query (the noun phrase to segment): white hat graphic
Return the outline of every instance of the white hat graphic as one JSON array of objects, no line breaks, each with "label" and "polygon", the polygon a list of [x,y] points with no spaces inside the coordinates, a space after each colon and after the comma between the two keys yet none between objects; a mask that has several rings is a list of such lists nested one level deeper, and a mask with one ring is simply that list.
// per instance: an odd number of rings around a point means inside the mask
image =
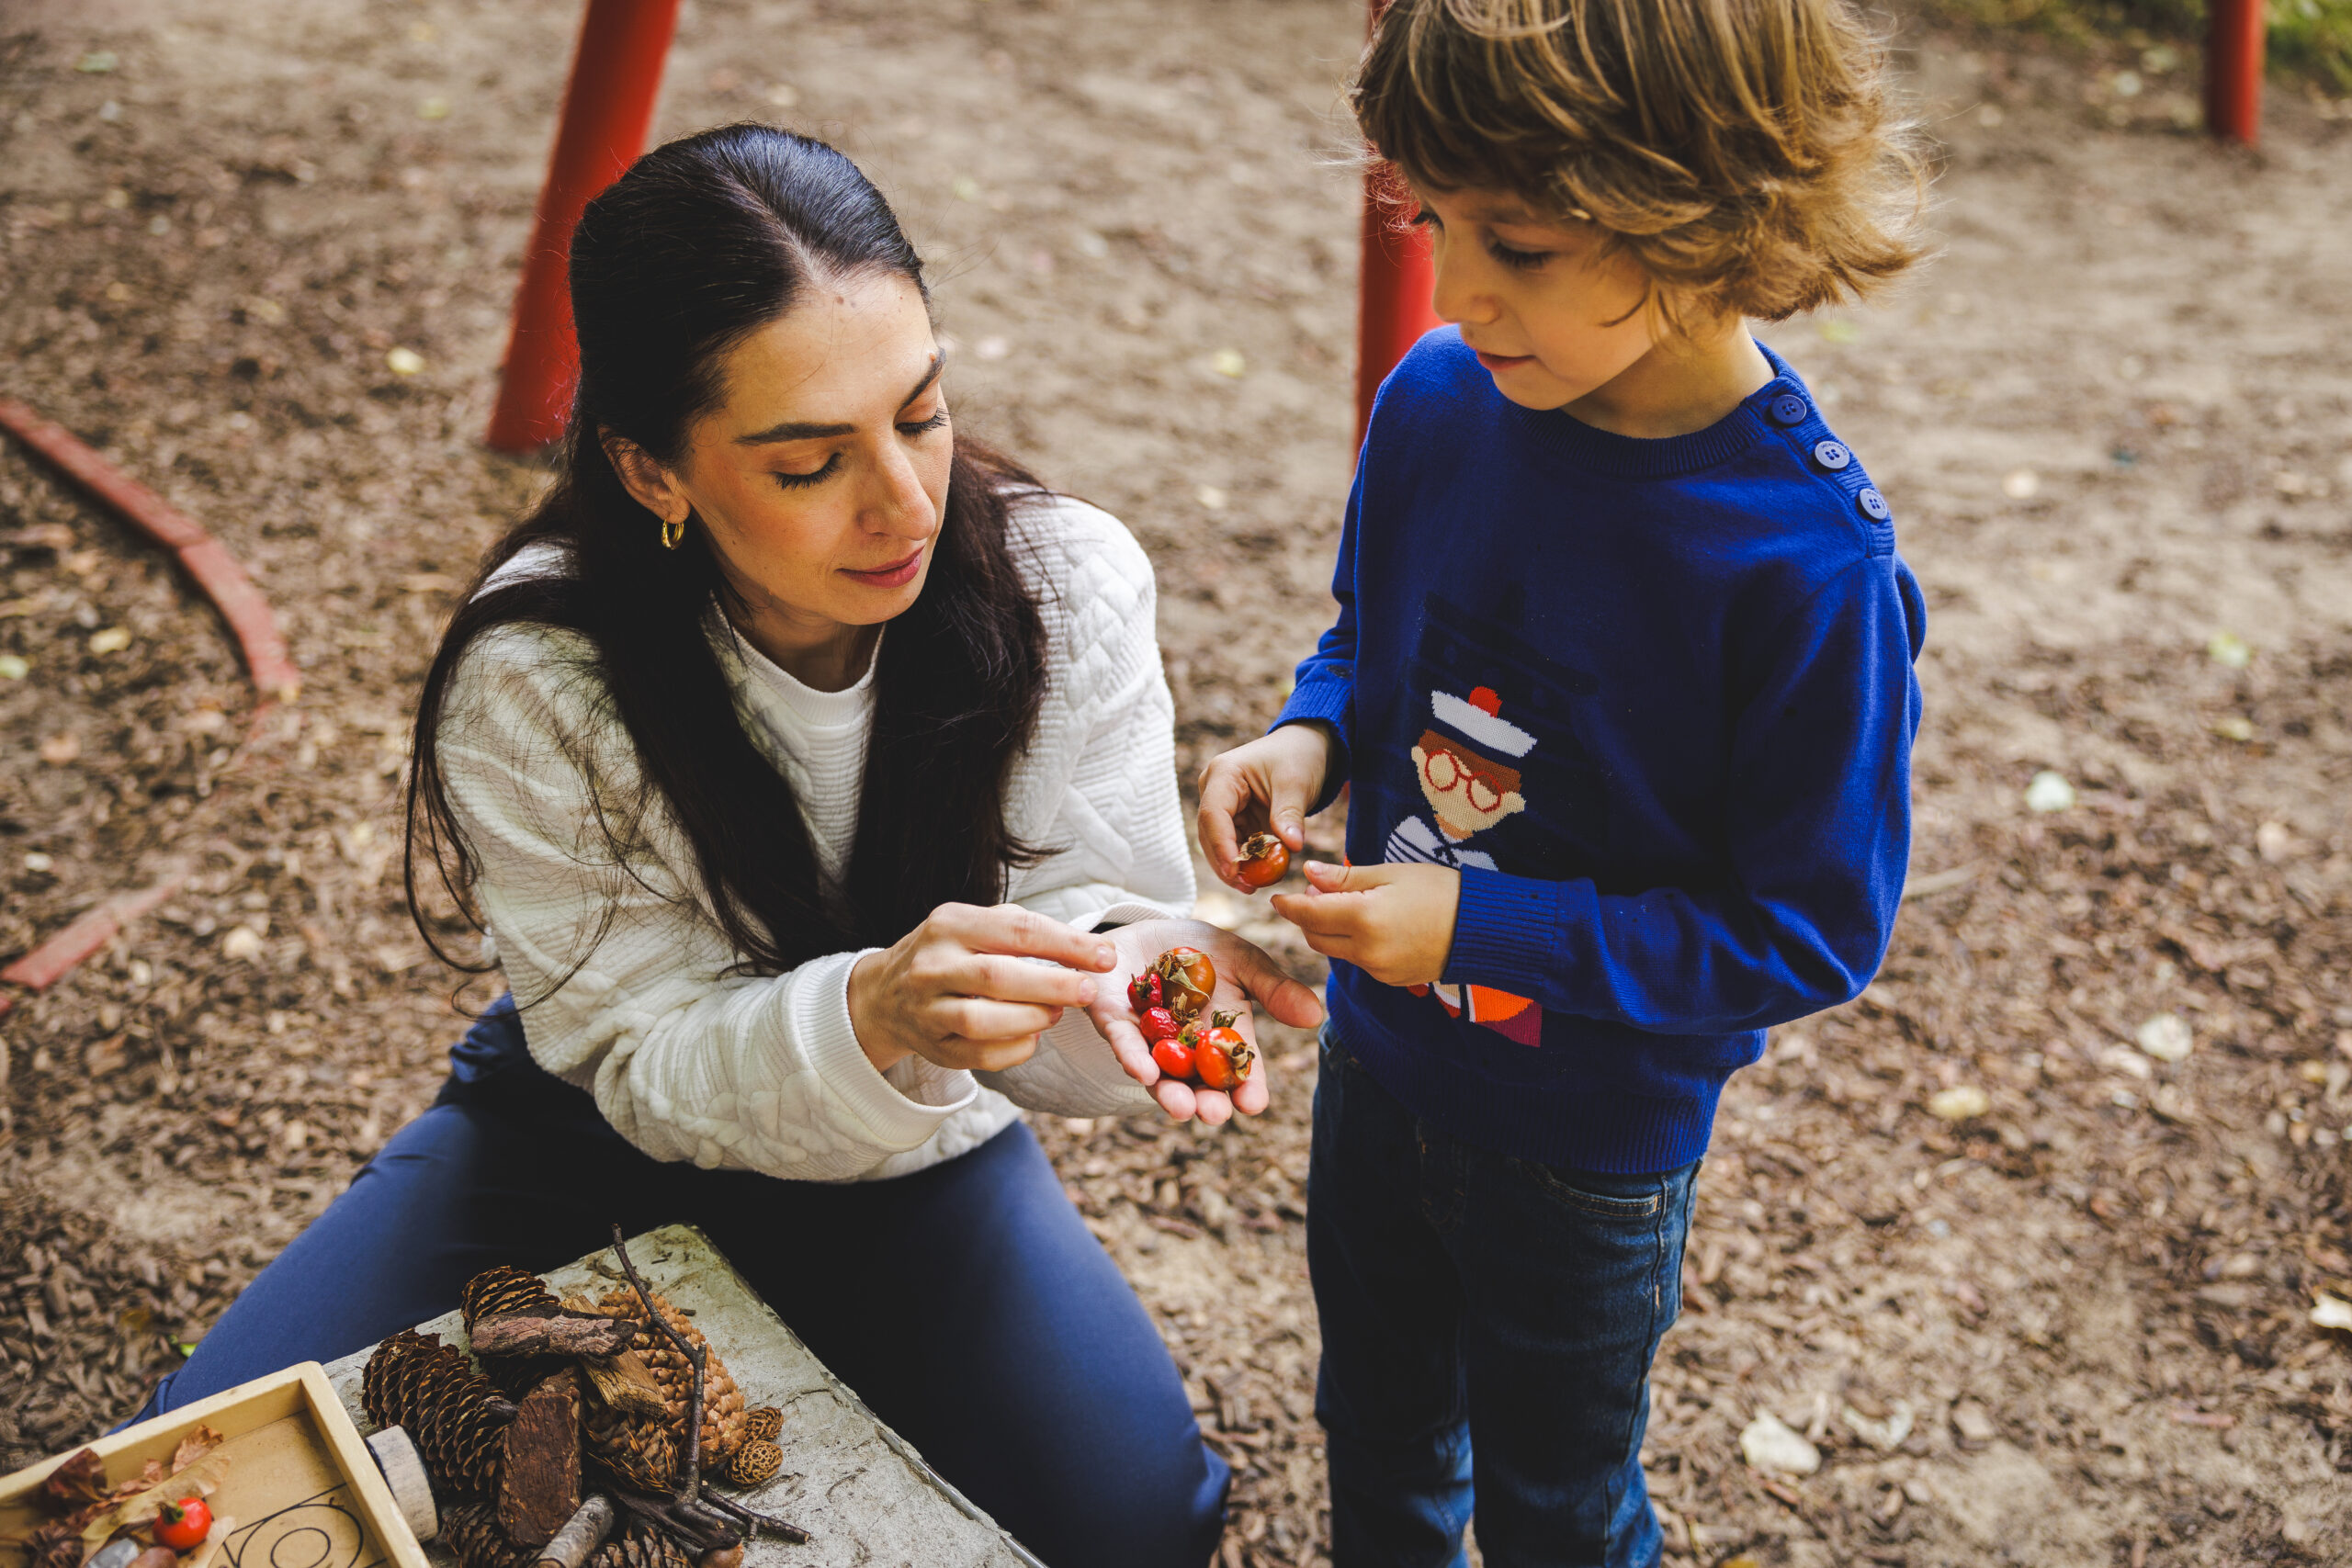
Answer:
[{"label": "white hat graphic", "polygon": [[1469,738],[1483,748],[1513,759],[1522,758],[1537,743],[1535,736],[1499,716],[1500,700],[1497,693],[1484,686],[1473,690],[1466,699],[1441,691],[1431,693],[1432,711],[1439,721]]}]

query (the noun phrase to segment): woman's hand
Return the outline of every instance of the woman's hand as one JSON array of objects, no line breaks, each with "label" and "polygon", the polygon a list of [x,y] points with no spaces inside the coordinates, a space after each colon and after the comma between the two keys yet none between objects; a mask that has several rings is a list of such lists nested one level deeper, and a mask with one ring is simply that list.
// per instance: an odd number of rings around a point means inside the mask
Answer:
[{"label": "woman's hand", "polygon": [[1117,977],[1102,983],[1089,1015],[1127,1073],[1148,1089],[1173,1122],[1195,1118],[1209,1125],[1219,1125],[1236,1113],[1257,1115],[1269,1104],[1269,1064],[1261,1051],[1254,1072],[1229,1094],[1162,1077],[1125,995],[1125,978],[1148,969],[1162,952],[1181,944],[1197,948],[1210,956],[1218,976],[1211,1002],[1203,1014],[1222,1010],[1238,1014],[1236,1027],[1255,1048],[1253,1001],[1283,1023],[1304,1029],[1320,1023],[1324,1010],[1312,990],[1283,971],[1258,947],[1235,934],[1198,920],[1157,919],[1137,922],[1106,933],[1118,953]]},{"label": "woman's hand", "polygon": [[1330,727],[1317,722],[1295,722],[1212,759],[1198,779],[1200,805],[1195,825],[1202,852],[1220,880],[1246,896],[1258,891],[1238,878],[1239,840],[1259,831],[1272,831],[1295,856],[1303,848],[1306,813],[1320,795],[1332,761],[1334,744]]},{"label": "woman's hand", "polygon": [[1091,976],[1116,968],[1118,957],[1111,942],[1011,904],[988,908],[948,903],[890,948],[865,955],[853,967],[848,983],[848,1009],[859,1043],[878,1071],[887,1071],[911,1054],[950,1070],[1001,1071],[1027,1060],[1067,1007],[1089,1007],[1117,987]]}]

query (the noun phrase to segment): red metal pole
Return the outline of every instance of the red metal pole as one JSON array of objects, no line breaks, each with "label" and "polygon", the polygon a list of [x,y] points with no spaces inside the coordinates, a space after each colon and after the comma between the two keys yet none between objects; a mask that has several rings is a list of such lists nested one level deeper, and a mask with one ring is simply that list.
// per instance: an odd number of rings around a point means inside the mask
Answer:
[{"label": "red metal pole", "polygon": [[577,369],[577,351],[568,296],[567,267],[571,234],[585,204],[621,175],[643,149],[674,28],[679,0],[588,0],[548,177],[542,191],[518,294],[499,397],[486,437],[491,447],[510,452],[530,451],[556,440],[563,432]]},{"label": "red metal pole", "polygon": [[[1378,187],[1378,170],[1367,175],[1362,217],[1357,385],[1357,441],[1361,446],[1379,385],[1422,333],[1440,324],[1431,306],[1433,276],[1426,234],[1402,228]],[[1388,0],[1368,0],[1368,25],[1375,25]]]},{"label": "red metal pole", "polygon": [[2252,146],[2258,139],[2265,46],[2265,0],[2211,0],[2211,28],[2206,62],[2206,104],[2208,130],[2214,137]]}]

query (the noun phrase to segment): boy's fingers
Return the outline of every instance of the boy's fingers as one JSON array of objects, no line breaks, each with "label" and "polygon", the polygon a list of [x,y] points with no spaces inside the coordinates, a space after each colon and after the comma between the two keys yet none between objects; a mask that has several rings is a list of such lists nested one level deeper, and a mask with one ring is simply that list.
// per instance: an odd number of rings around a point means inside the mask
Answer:
[{"label": "boy's fingers", "polygon": [[1233,816],[1250,799],[1238,769],[1214,762],[1204,772],[1200,782],[1201,803],[1196,817],[1196,832],[1203,852],[1221,879],[1231,879],[1238,858],[1238,842]]},{"label": "boy's fingers", "polygon": [[1351,933],[1362,928],[1364,899],[1359,895],[1306,895],[1287,894],[1275,896],[1272,903],[1275,912],[1309,935]]},{"label": "boy's fingers", "polygon": [[1305,865],[1305,874],[1311,886],[1323,893],[1364,891],[1387,885],[1395,879],[1395,868],[1385,865],[1335,865],[1328,863],[1310,861]]}]

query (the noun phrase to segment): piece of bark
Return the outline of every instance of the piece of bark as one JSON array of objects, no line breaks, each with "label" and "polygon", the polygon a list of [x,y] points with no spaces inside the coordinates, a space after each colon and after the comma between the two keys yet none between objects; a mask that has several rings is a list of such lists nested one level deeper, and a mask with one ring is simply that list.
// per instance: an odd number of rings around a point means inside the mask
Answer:
[{"label": "piece of bark", "polygon": [[504,1432],[496,1520],[508,1540],[519,1547],[535,1548],[547,1544],[580,1509],[579,1390],[575,1375],[567,1368],[539,1383],[521,1403]]},{"label": "piece of bark", "polygon": [[617,1514],[612,1500],[602,1495],[593,1495],[583,1501],[567,1523],[548,1542],[537,1561],[540,1568],[579,1568],[610,1533]]},{"label": "piece of bark", "polygon": [[609,1357],[628,1347],[635,1326],[627,1320],[607,1317],[583,1318],[569,1316],[536,1317],[518,1314],[483,1319],[477,1324],[469,1339],[477,1356],[548,1354],[585,1357]]},{"label": "piece of bark", "polygon": [[598,1398],[616,1411],[647,1417],[666,1418],[668,1404],[650,1369],[633,1348],[609,1358],[584,1359],[580,1363]]}]

